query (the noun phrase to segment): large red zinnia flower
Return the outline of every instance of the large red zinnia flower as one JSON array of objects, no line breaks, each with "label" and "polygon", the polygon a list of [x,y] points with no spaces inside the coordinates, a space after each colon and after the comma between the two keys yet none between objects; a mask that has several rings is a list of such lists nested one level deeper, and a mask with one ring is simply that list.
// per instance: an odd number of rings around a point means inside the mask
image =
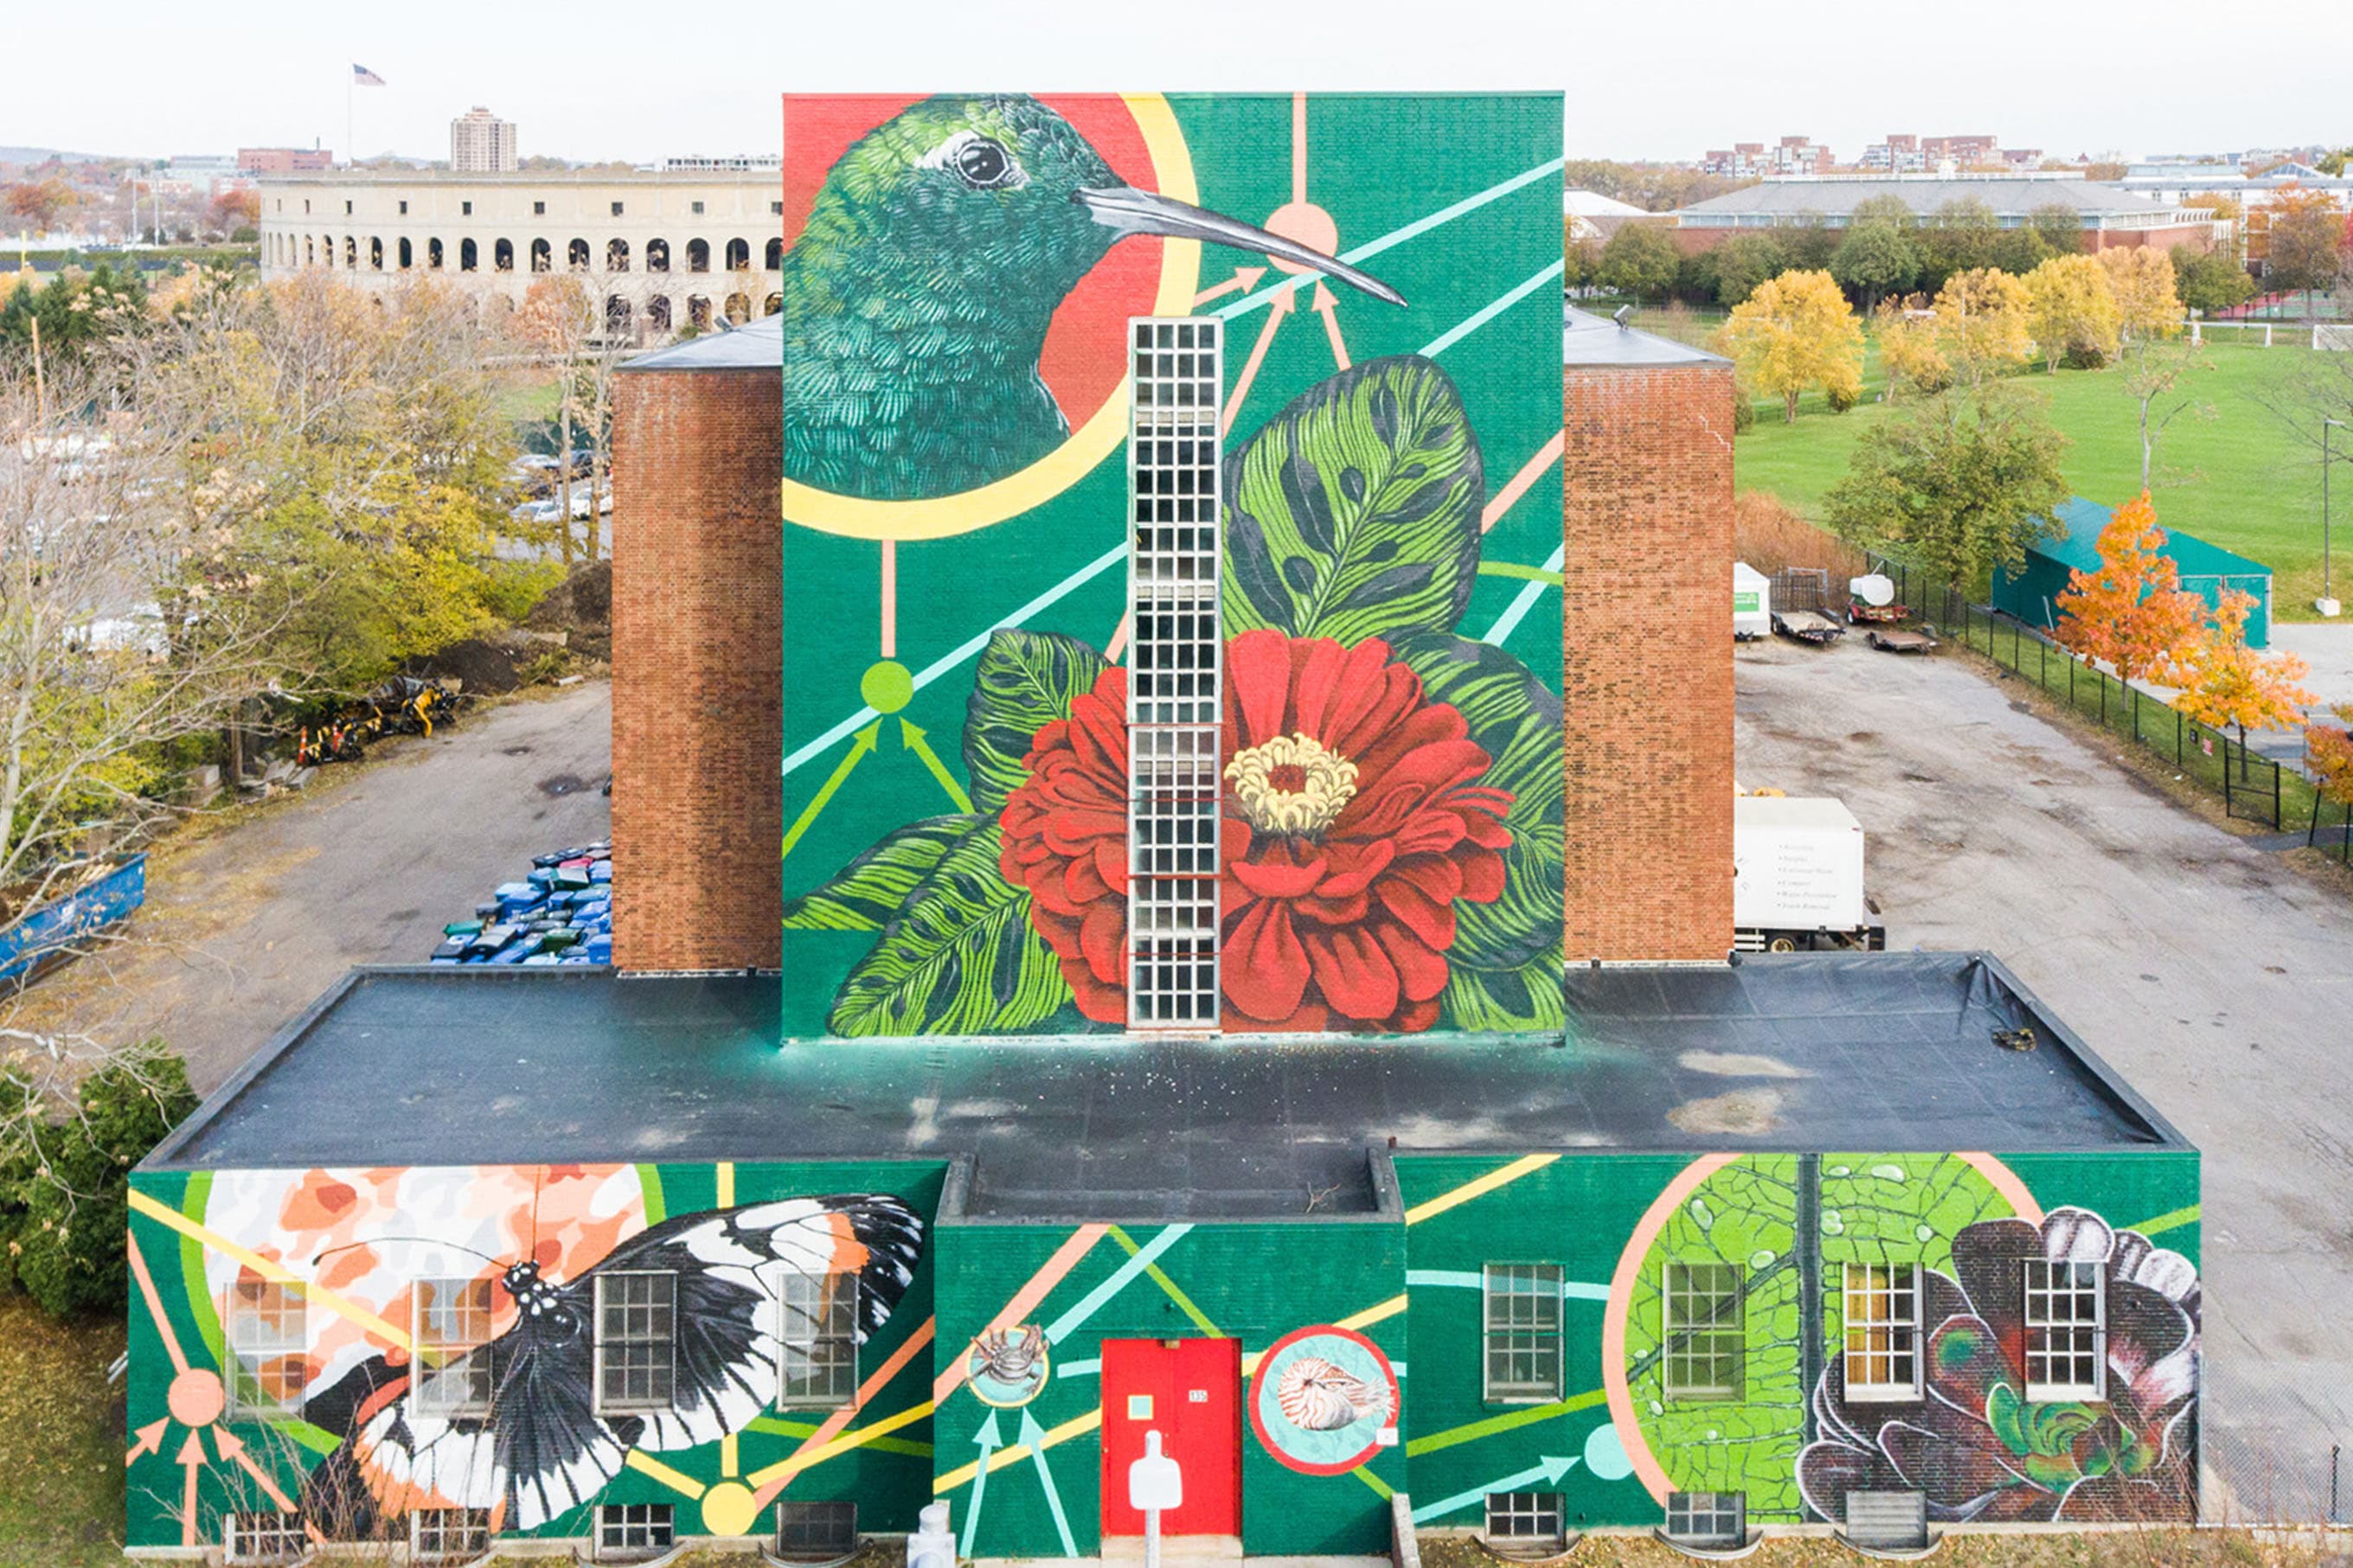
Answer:
[{"label": "large red zinnia flower", "polygon": [[[1261,630],[1227,645],[1220,845],[1224,1026],[1240,1031],[1421,1030],[1435,1021],[1455,931],[1456,901],[1492,902],[1502,893],[1510,793],[1478,784],[1492,761],[1453,706],[1428,700],[1419,678],[1377,639],[1355,647]],[[1003,808],[1002,874],[1032,890],[1032,923],[1055,951],[1082,1013],[1102,1022],[1125,1022],[1127,826],[1126,672],[1113,667],[1075,701],[1071,717],[1041,727],[1025,761],[1031,775]]]}]

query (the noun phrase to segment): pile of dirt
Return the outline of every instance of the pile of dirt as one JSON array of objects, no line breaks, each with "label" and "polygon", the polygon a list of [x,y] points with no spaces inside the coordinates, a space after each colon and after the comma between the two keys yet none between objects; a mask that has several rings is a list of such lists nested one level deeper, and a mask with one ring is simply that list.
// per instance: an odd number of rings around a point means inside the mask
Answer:
[{"label": "pile of dirt", "polygon": [[611,563],[605,560],[579,569],[543,595],[524,618],[522,625],[533,631],[565,634],[567,649],[582,659],[609,660],[611,630]]},{"label": "pile of dirt", "polygon": [[514,690],[541,674],[549,657],[564,653],[567,642],[562,634],[508,628],[451,644],[430,655],[413,658],[403,664],[402,672],[417,678],[460,681],[463,691],[477,697],[501,694]]}]

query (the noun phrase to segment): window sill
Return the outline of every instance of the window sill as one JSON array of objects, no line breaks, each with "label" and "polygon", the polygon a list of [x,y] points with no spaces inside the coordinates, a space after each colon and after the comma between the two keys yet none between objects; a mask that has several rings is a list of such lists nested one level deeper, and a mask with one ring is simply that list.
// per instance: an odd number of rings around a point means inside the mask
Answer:
[{"label": "window sill", "polygon": [[1880,1405],[1917,1404],[1924,1401],[1926,1395],[1921,1389],[1909,1385],[1849,1385],[1845,1388],[1845,1397],[1850,1403]]}]

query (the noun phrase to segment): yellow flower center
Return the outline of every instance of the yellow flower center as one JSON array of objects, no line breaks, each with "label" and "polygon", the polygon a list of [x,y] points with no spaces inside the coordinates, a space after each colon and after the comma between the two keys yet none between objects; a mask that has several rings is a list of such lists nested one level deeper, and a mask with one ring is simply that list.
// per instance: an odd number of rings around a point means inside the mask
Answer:
[{"label": "yellow flower center", "polygon": [[1316,834],[1330,826],[1356,793],[1357,767],[1305,733],[1294,733],[1240,751],[1223,773],[1232,786],[1245,819],[1258,831],[1291,835]]}]

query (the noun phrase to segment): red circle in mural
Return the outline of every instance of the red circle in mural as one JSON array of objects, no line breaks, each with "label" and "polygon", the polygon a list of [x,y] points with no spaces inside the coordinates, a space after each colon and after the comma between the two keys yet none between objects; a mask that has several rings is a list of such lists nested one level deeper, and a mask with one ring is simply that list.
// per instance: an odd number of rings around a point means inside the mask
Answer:
[{"label": "red circle in mural", "polygon": [[[1130,317],[1154,314],[1165,241],[1156,236],[1122,238],[1065,299],[1053,318],[1041,353],[1040,373],[1073,431],[1086,423],[1119,386],[1125,374],[1124,326]],[[781,233],[788,247],[798,238],[827,174],[857,140],[924,98],[916,94],[786,95],[784,118]],[[1123,98],[1110,94],[1047,94],[1038,100],[1064,117],[1102,155],[1120,179],[1139,189],[1157,191],[1154,165],[1142,132]]]},{"label": "red circle in mural", "polygon": [[1253,1431],[1269,1454],[1286,1468],[1309,1475],[1335,1476],[1352,1472],[1398,1439],[1401,1397],[1396,1374],[1384,1352],[1362,1333],[1332,1325],[1314,1325],[1294,1331],[1271,1346],[1258,1363],[1247,1402]]}]

